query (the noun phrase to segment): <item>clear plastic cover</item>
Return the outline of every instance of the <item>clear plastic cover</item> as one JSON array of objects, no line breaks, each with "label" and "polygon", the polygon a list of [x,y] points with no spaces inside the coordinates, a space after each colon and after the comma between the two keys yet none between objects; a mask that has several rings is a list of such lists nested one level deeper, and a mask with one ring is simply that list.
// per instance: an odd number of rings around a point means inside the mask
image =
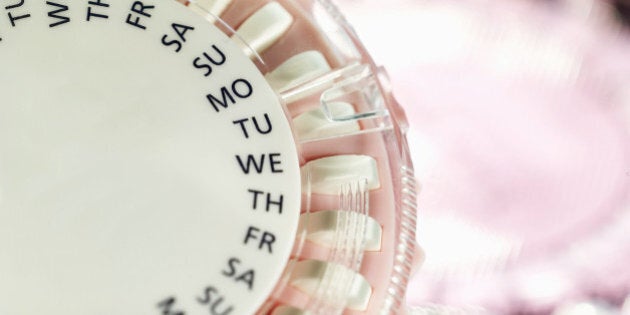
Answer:
[{"label": "clear plastic cover", "polygon": [[415,253],[416,201],[416,187],[405,138],[406,124],[404,113],[393,97],[384,70],[375,66],[353,31],[333,5],[325,0],[281,1],[217,1],[199,0],[182,3],[213,22],[242,46],[277,92],[293,128],[301,162],[302,180],[302,204],[300,226],[291,260],[287,264],[284,276],[259,314],[398,314],[402,310],[408,278],[411,272]]}]

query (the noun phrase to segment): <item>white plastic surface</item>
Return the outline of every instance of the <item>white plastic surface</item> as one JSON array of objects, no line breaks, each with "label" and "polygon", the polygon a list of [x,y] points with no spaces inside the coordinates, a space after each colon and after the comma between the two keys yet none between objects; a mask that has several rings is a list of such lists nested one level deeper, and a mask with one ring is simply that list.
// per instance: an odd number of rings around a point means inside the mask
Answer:
[{"label": "white plastic surface", "polygon": [[[292,133],[274,92],[254,65],[230,39],[199,16],[174,1],[159,1],[139,15],[136,2],[124,0],[105,8],[93,7],[110,18],[85,21],[85,4],[70,4],[70,11],[58,13],[70,18],[69,22],[51,27],[56,20],[47,13],[57,8],[42,2],[28,1],[13,14],[28,12],[30,17],[16,21],[16,27],[7,28],[8,20],[0,17],[0,265],[0,314],[103,315],[163,314],[168,309],[193,315],[208,314],[208,301],[223,298],[219,309],[233,309],[233,314],[252,314],[264,302],[280,277],[292,247],[299,219],[300,189],[299,167]],[[192,61],[207,54],[217,56],[213,44],[225,54],[226,61],[209,69],[194,67]],[[269,115],[274,131],[264,135],[252,128],[253,116],[264,123],[263,114]],[[173,24],[190,26],[181,40]],[[277,202],[282,197],[282,210],[276,203],[266,207],[266,199]],[[222,89],[231,95],[221,107]],[[244,124],[249,136],[234,120],[247,119]],[[209,95],[218,99],[211,103]],[[164,42],[179,41],[179,45]]]}]

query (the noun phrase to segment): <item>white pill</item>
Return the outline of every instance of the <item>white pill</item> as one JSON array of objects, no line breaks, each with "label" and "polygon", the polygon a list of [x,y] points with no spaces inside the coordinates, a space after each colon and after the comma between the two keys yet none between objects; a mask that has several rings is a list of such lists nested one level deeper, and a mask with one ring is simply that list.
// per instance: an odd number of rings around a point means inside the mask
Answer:
[{"label": "white pill", "polygon": [[310,140],[344,135],[360,131],[360,126],[357,120],[339,121],[333,121],[333,117],[341,117],[352,116],[356,114],[354,107],[350,104],[343,102],[335,102],[329,104],[327,108],[330,112],[326,113],[320,108],[305,112],[298,116],[293,120],[297,134],[300,140]]},{"label": "white pill", "polygon": [[210,20],[213,20],[224,12],[233,0],[195,0],[191,1],[194,5],[190,6],[190,8],[204,16]]},{"label": "white pill", "polygon": [[248,18],[238,29],[235,36],[237,44],[241,45],[244,51],[250,58],[254,55],[250,48],[259,54],[263,52],[270,47],[286,33],[293,22],[294,18],[283,6],[276,2],[271,2],[261,8]]},{"label": "white pill", "polygon": [[275,69],[266,75],[266,78],[272,87],[276,90],[280,92],[290,89],[331,71],[331,68],[323,54],[318,51],[313,50],[300,53],[288,59]]},{"label": "white pill", "polygon": [[342,188],[346,185],[366,181],[367,183],[367,188],[371,190],[380,188],[380,184],[376,160],[370,156],[360,155],[341,155],[317,159],[309,162],[301,168],[302,178],[307,178],[303,185],[303,191],[309,191],[313,193],[336,195],[340,193]]},{"label": "white pill", "polygon": [[280,306],[276,308],[275,308],[271,315],[308,315],[309,313],[303,310],[290,306]]},{"label": "white pill", "polygon": [[[347,230],[340,230],[347,225],[351,225],[355,226],[360,224],[364,225],[364,229],[357,229],[360,231],[364,231],[363,235],[347,235],[344,237],[355,238],[363,238],[363,242],[358,242],[360,244],[365,244],[364,250],[369,251],[379,251],[381,248],[382,228],[376,220],[366,215],[360,213],[348,211],[338,211],[321,211],[302,214],[300,218],[300,226],[305,226],[307,239],[322,246],[331,247],[335,246],[338,237]],[[345,242],[351,244],[355,244],[356,242]]]},{"label": "white pill", "polygon": [[336,301],[342,301],[346,308],[354,310],[362,311],[366,310],[372,293],[372,289],[370,285],[364,277],[358,273],[338,264],[331,263],[315,260],[305,260],[297,263],[291,277],[290,284],[307,294],[321,299],[321,294],[327,294],[327,297]]}]

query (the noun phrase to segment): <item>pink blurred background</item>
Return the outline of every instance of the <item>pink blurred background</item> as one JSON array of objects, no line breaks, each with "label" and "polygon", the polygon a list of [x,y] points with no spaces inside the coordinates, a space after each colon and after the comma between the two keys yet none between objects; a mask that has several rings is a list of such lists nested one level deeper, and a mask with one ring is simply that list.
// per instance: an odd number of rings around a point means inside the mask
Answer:
[{"label": "pink blurred background", "polygon": [[554,1],[519,1],[337,0],[339,5],[377,61],[389,70],[397,97],[406,108],[412,125],[409,136],[418,179],[421,183],[419,241],[427,254],[426,262],[412,282],[408,298],[410,305],[421,306],[417,314],[569,314],[573,315],[630,314],[630,147],[630,42],[628,31],[620,23],[612,6],[602,1],[580,0]]}]

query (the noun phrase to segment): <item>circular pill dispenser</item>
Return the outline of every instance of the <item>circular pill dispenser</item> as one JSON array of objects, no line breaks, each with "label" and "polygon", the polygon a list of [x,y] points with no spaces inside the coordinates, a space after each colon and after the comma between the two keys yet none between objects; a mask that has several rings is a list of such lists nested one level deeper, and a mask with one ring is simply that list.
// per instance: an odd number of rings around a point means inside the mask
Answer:
[{"label": "circular pill dispenser", "polygon": [[400,311],[415,252],[415,183],[404,137],[406,130],[404,114],[389,92],[385,72],[373,64],[339,12],[327,1],[96,1],[87,2],[14,0],[3,4],[0,22],[0,304],[0,314],[171,314],[395,314]]}]

